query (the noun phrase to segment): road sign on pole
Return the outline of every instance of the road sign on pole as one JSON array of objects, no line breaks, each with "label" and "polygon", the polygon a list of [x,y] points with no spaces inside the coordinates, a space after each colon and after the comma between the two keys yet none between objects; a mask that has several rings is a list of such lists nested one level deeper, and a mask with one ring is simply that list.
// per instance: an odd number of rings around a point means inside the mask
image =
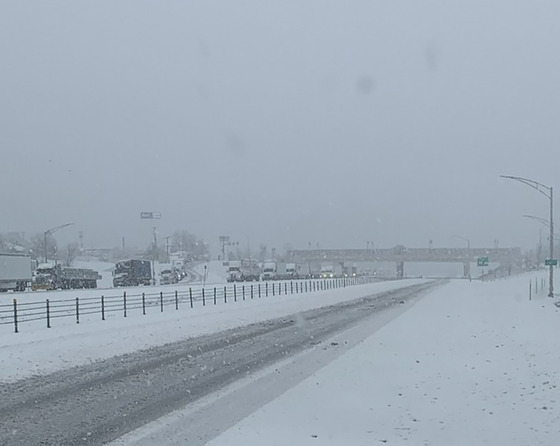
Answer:
[{"label": "road sign on pole", "polygon": [[140,218],[143,219],[160,219],[161,217],[161,212],[141,212],[140,214]]},{"label": "road sign on pole", "polygon": [[556,260],[558,259],[545,259],[545,266],[557,266],[558,261]]},{"label": "road sign on pole", "polygon": [[487,257],[479,257],[477,260],[477,266],[481,267],[490,265],[489,264],[489,258]]}]

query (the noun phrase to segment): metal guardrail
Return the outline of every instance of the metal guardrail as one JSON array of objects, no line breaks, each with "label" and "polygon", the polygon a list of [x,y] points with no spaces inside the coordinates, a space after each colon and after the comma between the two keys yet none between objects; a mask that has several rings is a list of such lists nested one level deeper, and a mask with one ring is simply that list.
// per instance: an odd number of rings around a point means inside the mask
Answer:
[{"label": "metal guardrail", "polygon": [[133,293],[124,292],[118,295],[103,295],[96,297],[77,297],[73,299],[48,299],[22,303],[15,298],[11,304],[0,304],[0,325],[13,325],[15,334],[19,332],[20,325],[34,321],[44,320],[46,328],[51,328],[57,318],[74,318],[78,325],[82,316],[99,314],[101,320],[105,320],[107,315],[113,313],[121,313],[125,318],[132,312],[141,310],[143,315],[147,315],[150,309],[157,309],[162,313],[166,307],[172,307],[176,310],[186,307],[204,306],[274,296],[305,293],[371,283],[379,280],[372,277],[356,277],[354,278],[310,279],[292,281],[237,283],[216,287],[189,288],[185,290]]}]

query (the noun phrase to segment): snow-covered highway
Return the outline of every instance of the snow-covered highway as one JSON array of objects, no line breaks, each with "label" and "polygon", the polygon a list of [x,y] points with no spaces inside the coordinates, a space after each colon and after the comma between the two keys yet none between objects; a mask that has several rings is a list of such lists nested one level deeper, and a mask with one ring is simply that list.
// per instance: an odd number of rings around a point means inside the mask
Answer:
[{"label": "snow-covered highway", "polygon": [[[242,311],[221,312],[217,311],[205,313],[207,335],[193,339],[198,330],[175,326],[175,340],[160,336],[150,350],[135,351],[133,343],[124,341],[131,353],[72,368],[61,367],[56,373],[37,376],[9,383],[10,372],[1,386],[2,401],[0,405],[0,439],[2,444],[102,444],[199,399],[280,360],[309,348],[387,308],[401,306],[436,283],[420,281],[403,281],[368,285],[296,296],[247,302]],[[82,348],[95,357],[96,348],[92,349],[92,342],[114,354],[119,351],[105,344],[106,334],[98,332],[95,341],[89,336],[72,335],[23,343],[4,344],[0,351],[6,371],[17,364],[18,354],[22,368],[12,378],[26,376],[25,365],[46,357],[38,353],[39,349],[53,357],[61,355],[66,346],[75,345],[75,352]],[[236,328],[220,331],[228,325],[217,324],[220,314]],[[254,309],[260,306],[268,308],[269,319]],[[157,329],[137,325],[145,333],[157,333]],[[240,324],[236,314],[245,312],[245,323]],[[188,324],[189,317],[183,316],[183,323]],[[36,363],[36,370],[47,371]],[[121,326],[120,334],[128,332]]]}]

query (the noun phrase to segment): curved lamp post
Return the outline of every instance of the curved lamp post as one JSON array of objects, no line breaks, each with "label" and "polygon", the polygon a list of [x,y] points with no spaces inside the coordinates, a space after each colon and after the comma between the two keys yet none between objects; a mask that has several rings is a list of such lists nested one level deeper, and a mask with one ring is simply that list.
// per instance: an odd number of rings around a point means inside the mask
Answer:
[{"label": "curved lamp post", "polygon": [[550,219],[548,224],[550,231],[550,235],[549,239],[550,245],[550,252],[549,256],[550,260],[549,271],[549,292],[548,297],[554,297],[553,274],[553,270],[554,266],[552,264],[554,246],[553,215],[553,187],[544,185],[544,184],[525,178],[513,176],[509,176],[501,175],[502,178],[510,179],[527,185],[536,190],[549,199],[550,207]]},{"label": "curved lamp post", "polygon": [[51,235],[59,230],[71,225],[75,224],[73,223],[65,223],[67,224],[60,225],[49,229],[45,231],[44,232],[44,262],[47,263],[47,235]]}]

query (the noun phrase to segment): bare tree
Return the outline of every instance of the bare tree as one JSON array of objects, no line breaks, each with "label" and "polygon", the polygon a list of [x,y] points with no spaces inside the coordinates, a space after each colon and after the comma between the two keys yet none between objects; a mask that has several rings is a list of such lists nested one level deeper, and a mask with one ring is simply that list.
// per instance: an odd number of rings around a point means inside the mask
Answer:
[{"label": "bare tree", "polygon": [[185,230],[177,231],[173,234],[172,239],[172,251],[177,250],[186,251],[191,257],[196,258],[202,258],[208,254],[208,246],[202,241],[204,240],[198,238],[194,235]]},{"label": "bare tree", "polygon": [[74,242],[73,243],[69,243],[66,248],[66,257],[64,261],[65,266],[70,266],[77,256],[80,250],[78,243]]},{"label": "bare tree", "polygon": [[[37,233],[31,237],[31,251],[32,257],[40,262],[44,262],[45,250],[45,239],[43,233]],[[46,242],[47,246],[47,255],[48,259],[57,259],[58,253],[57,244],[55,239],[51,234],[47,234]]]}]

